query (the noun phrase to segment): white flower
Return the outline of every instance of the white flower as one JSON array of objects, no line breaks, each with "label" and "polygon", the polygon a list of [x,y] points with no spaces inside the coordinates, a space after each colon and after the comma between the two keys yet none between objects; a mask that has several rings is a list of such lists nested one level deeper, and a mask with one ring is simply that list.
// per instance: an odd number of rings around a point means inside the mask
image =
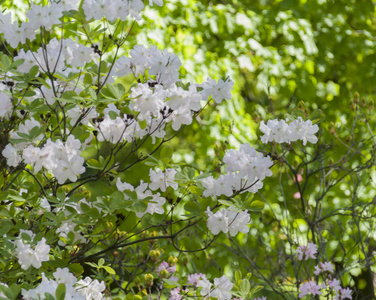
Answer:
[{"label": "white flower", "polygon": [[152,6],[153,6],[153,3],[157,4],[158,6],[162,6],[163,4],[163,0],[149,0],[149,5]]},{"label": "white flower", "polygon": [[218,80],[218,83],[213,79],[208,78],[207,81],[200,85],[203,89],[201,93],[203,96],[203,98],[208,98],[211,94],[213,99],[214,99],[217,104],[221,103],[223,99],[230,99],[231,97],[231,90],[234,84],[228,77],[225,82],[222,79]]},{"label": "white flower", "polygon": [[50,246],[47,245],[44,237],[42,240],[38,242],[34,251],[29,244],[24,244],[22,240],[17,240],[15,243],[17,247],[16,250],[20,265],[22,269],[27,270],[31,265],[38,269],[41,267],[43,261],[49,261],[49,256]]},{"label": "white flower", "polygon": [[7,163],[9,166],[16,167],[21,161],[22,160],[20,155],[18,154],[17,149],[12,146],[11,144],[7,144],[3,151],[2,150],[2,155],[7,159]]},{"label": "white flower", "polygon": [[261,121],[260,126],[260,131],[265,134],[260,138],[263,143],[272,142],[273,140],[278,143],[288,143],[293,142],[298,140],[302,140],[304,146],[308,141],[312,143],[317,143],[318,139],[314,134],[319,130],[318,125],[313,125],[311,120],[303,121],[301,117],[298,117],[297,120],[292,121],[289,125],[285,120],[268,120],[267,124],[265,125],[264,121]]},{"label": "white flower", "polygon": [[[152,214],[156,213],[159,214],[163,214],[164,212],[164,210],[162,206],[165,203],[166,199],[162,197],[161,198],[159,193],[152,195],[153,199],[149,200],[147,208],[145,212],[138,212],[137,211],[136,216],[140,218],[141,217],[145,214],[147,213]],[[150,192],[150,194],[148,193],[144,195],[149,195],[151,196],[151,192],[149,191],[146,192]]]},{"label": "white flower", "polygon": [[160,169],[157,174],[154,170],[150,169],[149,173],[150,175],[150,180],[152,181],[149,186],[150,189],[154,191],[155,190],[159,189],[163,192],[165,192],[167,188],[168,187],[172,187],[173,189],[177,189],[178,187],[178,183],[174,182],[175,178],[176,170],[169,168],[171,169],[166,169],[164,173]]},{"label": "white flower", "polygon": [[125,190],[134,191],[134,187],[130,184],[125,182],[123,183],[121,182],[120,177],[118,177],[116,182],[116,186],[119,191],[123,192]]},{"label": "white flower", "polygon": [[75,276],[71,273],[70,273],[68,268],[60,269],[62,268],[57,268],[57,269],[53,274],[55,279],[58,284],[64,283],[67,286],[73,286],[76,282],[77,280]]},{"label": "white flower", "polygon": [[87,278],[80,280],[76,283],[76,287],[79,292],[84,296],[86,300],[95,300],[102,299],[103,295],[102,293],[105,289],[106,287],[103,281],[101,283],[97,280],[93,280],[89,277],[85,277]]},{"label": "white flower", "polygon": [[199,280],[204,279],[206,279],[206,275],[201,273],[194,273],[196,274],[192,274],[188,275],[188,282],[191,284],[196,285],[194,286],[198,287],[198,284]]},{"label": "white flower", "polygon": [[228,278],[224,275],[222,277],[214,279],[214,288],[211,293],[211,297],[216,298],[220,300],[224,300],[231,299],[231,292],[230,292],[233,286],[233,285]]},{"label": "white flower", "polygon": [[201,296],[210,296],[210,292],[212,285],[212,284],[205,276],[198,281],[198,287],[200,287],[202,288],[200,292]]},{"label": "white flower", "polygon": [[247,225],[251,223],[250,216],[247,211],[242,212],[238,213],[225,209],[220,211],[218,211],[214,214],[211,212],[209,206],[206,212],[208,216],[208,222],[207,220],[208,227],[211,233],[215,235],[219,234],[221,231],[225,233],[230,232],[230,236],[234,236],[240,232],[246,233],[249,231],[249,227]]},{"label": "white flower", "polygon": [[9,97],[5,94],[1,92],[0,93],[0,117],[8,117],[8,115],[12,110],[13,106],[11,101]]}]

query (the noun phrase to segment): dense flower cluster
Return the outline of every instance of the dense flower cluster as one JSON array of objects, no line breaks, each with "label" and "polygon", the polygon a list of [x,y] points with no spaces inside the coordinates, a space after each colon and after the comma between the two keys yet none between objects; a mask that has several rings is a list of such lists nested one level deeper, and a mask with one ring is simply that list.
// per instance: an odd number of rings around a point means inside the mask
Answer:
[{"label": "dense flower cluster", "polygon": [[[141,181],[139,186],[135,188],[131,185],[127,183],[122,183],[119,177],[116,185],[119,191],[123,192],[126,190],[131,191],[135,191],[137,195],[137,199],[141,200],[150,197],[150,200],[146,202],[148,202],[146,210],[143,212],[136,212],[136,216],[140,218],[144,216],[146,213],[153,214],[155,213],[160,214],[164,214],[164,208],[162,207],[166,200],[165,198],[160,196],[160,193],[153,193],[148,187],[148,183]],[[125,199],[128,200],[130,197],[124,194]]]},{"label": "dense flower cluster", "polygon": [[68,268],[60,269],[62,268],[58,268],[53,274],[55,280],[48,279],[43,272],[42,275],[42,281],[36,288],[28,290],[22,289],[23,299],[45,299],[45,293],[48,293],[54,296],[57,288],[59,284],[64,284],[66,289],[65,299],[84,300],[98,300],[105,299],[102,293],[105,289],[105,285],[104,282],[100,282],[97,280],[93,280],[89,277],[78,281],[76,277],[71,273],[70,273]]},{"label": "dense flower cluster", "polygon": [[[50,260],[49,259],[50,246],[46,244],[46,239],[44,238],[36,244],[35,248],[33,249],[30,244],[23,241],[21,237],[14,242],[16,246],[15,251],[22,269],[27,270],[31,266],[38,269],[42,266],[42,262]],[[32,234],[31,232],[30,238],[32,238]],[[29,232],[24,232],[29,235]]]},{"label": "dense flower cluster", "polygon": [[293,142],[298,140],[302,140],[304,145],[306,145],[307,141],[311,143],[317,143],[318,139],[314,134],[319,130],[318,125],[313,125],[310,120],[304,121],[300,116],[297,119],[289,123],[284,120],[268,120],[267,125],[262,120],[260,124],[260,130],[265,134],[261,138],[262,143],[266,143],[274,141],[278,143],[288,143]]},{"label": "dense flower cluster", "polygon": [[245,233],[249,233],[249,228],[248,226],[251,222],[250,216],[247,211],[240,212],[236,212],[226,209],[218,211],[214,214],[208,207],[206,212],[208,216],[207,224],[209,229],[212,234],[216,235],[221,232],[225,233],[229,232],[231,236],[234,236],[240,232]]},{"label": "dense flower cluster", "polygon": [[[329,292],[331,293],[334,291],[335,296],[334,297],[335,300],[352,299],[352,291],[348,288],[344,289],[340,286],[340,282],[337,278],[332,279],[331,275],[323,278],[326,278],[326,280],[320,284],[312,280],[304,282],[300,287],[300,291],[299,298],[304,298],[305,296],[310,294],[315,295],[320,295],[329,288]],[[317,247],[314,243],[308,243],[308,246],[299,246],[296,252],[298,255],[298,259],[302,260],[305,255],[305,260],[312,259],[316,259]],[[330,262],[321,262],[315,266],[315,270],[313,273],[317,276],[326,272],[334,274],[334,265]]]},{"label": "dense flower cluster", "polygon": [[298,257],[299,261],[303,259],[303,256],[305,256],[305,260],[307,260],[310,258],[315,259],[316,257],[317,249],[317,245],[316,245],[313,243],[308,243],[308,245],[306,246],[299,246],[296,251],[296,252],[299,256]]},{"label": "dense flower cluster", "polygon": [[222,277],[214,279],[214,286],[208,279],[204,278],[203,278],[198,281],[198,286],[202,288],[200,292],[201,296],[207,296],[221,300],[224,300],[231,299],[231,294],[230,292],[233,286],[233,285],[225,275],[222,276]]},{"label": "dense flower cluster", "polygon": [[263,186],[262,181],[273,174],[270,168],[273,164],[273,163],[269,156],[265,157],[260,153],[258,152],[248,144],[242,144],[239,150],[229,150],[224,156],[223,161],[226,165],[225,171],[226,169],[227,174],[221,175],[218,179],[214,179],[212,176],[202,179],[202,183],[205,189],[203,194],[205,197],[214,196],[219,196],[223,194],[228,197],[232,195],[235,191],[239,192],[243,192],[247,191],[255,193]]}]

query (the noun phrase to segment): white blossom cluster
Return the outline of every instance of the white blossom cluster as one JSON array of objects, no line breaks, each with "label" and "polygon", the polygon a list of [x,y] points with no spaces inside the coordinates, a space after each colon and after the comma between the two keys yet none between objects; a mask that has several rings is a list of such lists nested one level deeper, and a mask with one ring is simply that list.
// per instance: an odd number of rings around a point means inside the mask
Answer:
[{"label": "white blossom cluster", "polygon": [[[38,242],[34,248],[30,244],[33,240],[35,236],[32,231],[26,230],[21,230],[19,236],[14,243],[16,247],[15,252],[22,269],[27,270],[31,266],[37,269],[39,269],[44,261],[49,261],[50,246],[46,244],[46,239],[44,238]],[[22,238],[22,234],[29,236],[29,238],[25,242]]]},{"label": "white blossom cluster", "polygon": [[[85,1],[82,7],[88,20],[92,19],[99,20],[105,17],[108,21],[113,22],[119,18],[120,20],[125,21],[128,16],[140,20],[141,18],[139,14],[144,7],[143,1],[139,0],[115,0],[111,1],[103,0],[85,0]],[[163,4],[163,0],[149,0],[149,5],[153,6],[153,2],[161,7]]]},{"label": "white blossom cluster", "polygon": [[62,268],[58,268],[53,274],[55,280],[48,279],[43,272],[42,275],[42,281],[36,288],[29,290],[22,289],[23,299],[32,300],[45,299],[45,293],[48,293],[54,296],[57,288],[59,284],[64,284],[66,288],[65,299],[80,300],[101,300],[105,298],[102,292],[105,290],[105,285],[103,281],[93,280],[89,277],[87,277],[78,281],[76,277],[71,273],[70,273],[68,268],[60,269]]},{"label": "white blossom cluster", "polygon": [[206,82],[200,85],[200,87],[204,90],[200,91],[204,98],[208,98],[211,95],[213,99],[214,99],[217,104],[221,103],[223,99],[227,99],[231,98],[231,90],[234,84],[228,77],[224,82],[221,78],[217,83],[214,79],[212,79],[208,78]]},{"label": "white blossom cluster", "polygon": [[163,192],[165,192],[168,186],[169,187],[173,187],[171,188],[176,189],[178,188],[178,184],[175,180],[175,176],[177,172],[175,169],[170,168],[165,170],[165,172],[164,173],[161,169],[157,172],[151,169],[149,171],[150,178],[151,182],[149,186],[150,189],[154,191],[155,190],[159,189]]},{"label": "white blossom cluster", "polygon": [[[4,15],[0,12],[0,32],[4,34],[5,40],[15,49],[20,43],[25,44],[27,39],[31,40],[35,39],[37,30],[42,27],[49,29],[54,25],[59,23],[64,11],[77,10],[80,1],[76,0],[52,0],[49,5],[43,6],[37,5],[32,3],[30,9],[26,13],[29,22],[22,22],[19,26],[18,22],[12,22],[10,13]],[[141,18],[139,14],[144,7],[143,1],[139,0],[118,0],[114,1],[98,0],[85,0],[82,6],[87,19],[90,20],[92,19],[99,20],[105,17],[108,21],[113,22],[118,19],[125,21],[128,16],[140,20]],[[151,7],[154,3],[160,6],[163,6],[163,0],[148,0]]]},{"label": "white blossom cluster", "polygon": [[267,125],[262,120],[260,124],[260,130],[265,134],[261,138],[262,143],[266,143],[274,141],[278,143],[290,143],[298,140],[302,140],[304,145],[306,145],[307,141],[311,143],[317,143],[318,139],[314,134],[319,130],[318,125],[313,125],[311,120],[303,121],[302,117],[298,117],[297,119],[289,123],[286,122],[288,121],[275,119],[276,120],[268,120]]},{"label": "white blossom cluster", "polygon": [[223,194],[228,197],[232,195],[235,191],[239,191],[243,192],[248,191],[254,193],[264,186],[262,181],[268,176],[269,178],[272,174],[270,168],[273,163],[269,156],[265,157],[260,153],[259,153],[248,144],[242,144],[239,150],[229,150],[225,155],[223,160],[226,165],[226,169],[227,174],[221,174],[217,180],[212,176],[202,179],[202,183],[205,189],[203,193],[204,197],[215,196],[219,196]]},{"label": "white blossom cluster", "polygon": [[[140,138],[144,137],[146,133],[145,130],[142,130],[137,121],[134,120],[134,118],[131,118],[126,115],[123,117],[120,116],[120,110],[118,110],[114,104],[110,104],[104,111],[104,119],[96,124],[99,130],[99,133],[96,139],[101,142],[103,141],[107,141],[114,144],[123,142],[124,141],[132,142],[136,138]],[[111,118],[110,111],[116,115],[116,118]]]},{"label": "white blossom cluster", "polygon": [[229,232],[231,236],[235,236],[240,232],[244,233],[248,233],[249,229],[248,225],[252,222],[249,214],[247,210],[240,212],[235,212],[228,209],[224,209],[216,212],[214,215],[208,206],[206,213],[208,216],[207,224],[209,229],[212,234],[216,235],[221,232],[225,233]]},{"label": "white blossom cluster", "polygon": [[201,296],[207,296],[212,298],[216,298],[220,300],[226,300],[231,299],[231,292],[230,292],[233,286],[233,285],[228,278],[224,275],[222,277],[214,279],[214,285],[205,277],[201,277],[201,278],[198,282],[198,286],[202,288],[200,292]]},{"label": "white blossom cluster", "polygon": [[[135,191],[138,199],[142,200],[148,197],[152,197],[148,202],[147,209],[143,212],[137,212],[136,215],[138,217],[143,217],[146,213],[153,214],[155,213],[160,214],[164,214],[164,209],[162,206],[165,204],[166,200],[165,198],[160,196],[160,193],[152,193],[159,189],[164,193],[168,187],[172,187],[174,189],[178,189],[178,184],[175,179],[176,170],[172,169],[166,169],[163,173],[162,169],[157,172],[153,171],[155,170],[150,169],[149,173],[151,182],[150,184],[141,181],[139,186],[135,188],[130,184],[126,182],[122,182],[118,176],[116,186],[119,191],[123,192],[126,190],[131,191]],[[125,193],[124,195],[126,200],[130,199]]]},{"label": "white blossom cluster", "polygon": [[166,50],[162,51],[155,46],[148,48],[137,44],[130,52],[130,57],[121,57],[116,61],[115,66],[116,71],[115,75],[119,77],[133,73],[137,78],[140,74],[144,74],[147,69],[149,75],[155,76],[155,82],[162,85],[167,88],[179,80],[179,73],[178,71],[181,65],[181,61],[176,54],[171,53]]},{"label": "white blossom cluster", "polygon": [[[38,65],[41,71],[46,72],[48,71],[52,73],[56,71],[67,75],[71,72],[77,72],[76,68],[79,68],[85,66],[85,64],[90,62],[94,56],[93,50],[71,39],[64,39],[58,40],[54,38],[46,45],[46,49],[40,48],[35,53],[30,50],[26,52],[22,50],[14,57],[14,61],[24,59],[23,64],[18,67],[18,70],[27,74],[33,66]],[[55,102],[51,101],[50,106]]]},{"label": "white blossom cluster", "polygon": [[81,155],[81,142],[70,135],[65,143],[60,140],[52,141],[48,139],[45,145],[41,148],[30,145],[22,150],[22,157],[18,154],[18,150],[9,143],[2,152],[3,156],[7,158],[7,164],[16,167],[23,159],[26,164],[30,164],[34,169],[34,172],[39,172],[43,167],[50,172],[57,180],[59,184],[63,184],[68,179],[74,182],[77,180],[77,176],[85,172],[84,159]]},{"label": "white blossom cluster", "polygon": [[[139,186],[135,188],[130,184],[121,182],[120,178],[118,178],[116,184],[119,191],[123,192],[126,190],[131,191],[135,191],[137,195],[137,199],[141,200],[148,197],[152,197],[148,202],[147,209],[143,212],[136,212],[136,216],[140,218],[144,216],[147,213],[152,214],[156,213],[159,214],[163,214],[164,212],[163,204],[166,202],[165,198],[160,196],[160,193],[153,194],[153,193],[148,187],[148,183],[141,181]],[[126,200],[130,199],[125,193],[124,195]]]}]

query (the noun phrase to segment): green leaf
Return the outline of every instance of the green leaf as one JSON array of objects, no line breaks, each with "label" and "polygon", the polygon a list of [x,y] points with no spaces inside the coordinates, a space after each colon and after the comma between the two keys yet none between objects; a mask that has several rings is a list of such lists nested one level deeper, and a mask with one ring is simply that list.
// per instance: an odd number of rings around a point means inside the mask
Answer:
[{"label": "green leaf", "polygon": [[236,271],[235,269],[235,281],[237,282],[241,280],[242,279],[242,275],[241,270],[237,269]]},{"label": "green leaf", "polygon": [[10,222],[5,220],[1,220],[0,218],[0,236],[2,236],[8,232],[9,232],[9,231],[14,225]]},{"label": "green leaf", "polygon": [[1,63],[4,70],[7,71],[10,69],[12,63],[10,59],[9,59],[7,55],[3,54],[5,55],[2,55],[1,59]]},{"label": "green leaf", "polygon": [[234,203],[230,201],[226,200],[218,200],[218,202],[224,205],[229,207],[234,206]]},{"label": "green leaf", "polygon": [[141,129],[145,129],[147,125],[147,121],[145,120],[141,120],[143,121],[138,121],[139,125]]},{"label": "green leaf", "polygon": [[193,179],[195,176],[195,169],[190,167],[185,167],[183,170],[183,174],[185,174],[189,179]]},{"label": "green leaf", "polygon": [[109,205],[110,209],[115,210],[119,209],[124,208],[125,198],[123,193],[119,191],[116,191],[112,193],[110,197],[110,201]]},{"label": "green leaf", "polygon": [[11,66],[12,70],[14,68],[16,68],[24,63],[25,59],[19,59],[15,61],[14,60]]},{"label": "green leaf", "polygon": [[109,266],[102,266],[102,268],[106,270],[109,274],[114,275],[116,274],[115,270]]},{"label": "green leaf", "polygon": [[11,300],[15,300],[19,294],[21,290],[21,286],[15,283],[13,283],[8,289],[4,290],[4,294]]},{"label": "green leaf", "polygon": [[68,270],[69,268],[70,272],[74,273],[75,276],[77,276],[81,275],[84,271],[83,267],[79,264],[77,263],[73,263],[75,264],[68,265]]},{"label": "green leaf", "polygon": [[103,266],[105,262],[106,261],[102,258],[100,258],[98,262],[98,266]]},{"label": "green leaf", "polygon": [[164,159],[163,161],[164,158],[167,162],[166,164],[170,161],[171,161],[173,153],[173,151],[171,147],[169,146],[165,146],[161,149],[160,154],[160,158],[164,163]]},{"label": "green leaf", "polygon": [[20,132],[17,132],[17,135],[25,139],[30,140],[30,136],[28,134]]},{"label": "green leaf", "polygon": [[112,120],[114,120],[118,117],[117,113],[113,111],[109,111],[109,115]]},{"label": "green leaf", "polygon": [[29,139],[9,139],[9,142],[13,144],[17,144],[27,142],[29,142]]},{"label": "green leaf", "polygon": [[168,285],[165,287],[169,288],[176,287],[181,287],[181,286],[178,282],[170,280],[170,279],[165,278],[161,279]]},{"label": "green leaf", "polygon": [[250,205],[249,208],[250,211],[260,211],[264,209],[265,204],[262,202],[258,200],[253,201]]},{"label": "green leaf", "polygon": [[239,285],[240,291],[240,292],[243,296],[243,298],[247,298],[248,295],[250,291],[251,287],[251,285],[248,279],[243,279],[241,282],[240,287]]},{"label": "green leaf", "polygon": [[192,185],[188,187],[189,191],[194,194],[197,195],[201,195],[202,193],[202,191],[199,187]]},{"label": "green leaf", "polygon": [[91,159],[87,160],[87,162],[88,167],[89,167],[93,169],[102,169],[103,167],[103,166],[98,160],[94,159]]},{"label": "green leaf", "polygon": [[200,205],[193,201],[190,201],[185,204],[184,209],[194,215],[199,216],[201,213],[201,209]]},{"label": "green leaf", "polygon": [[30,130],[29,135],[31,140],[33,140],[37,137],[47,128],[47,124],[43,126],[44,127],[35,126]]},{"label": "green leaf", "polygon": [[28,74],[29,78],[35,78],[39,71],[39,67],[38,65],[34,65],[30,70]]},{"label": "green leaf", "polygon": [[55,300],[55,297],[49,293],[47,292],[43,295],[45,295],[45,300]]},{"label": "green leaf", "polygon": [[258,286],[254,287],[251,291],[251,294],[254,294],[260,291],[265,287],[262,286]]},{"label": "green leaf", "polygon": [[310,115],[309,117],[311,121],[315,124],[317,124],[321,122],[325,119],[325,116],[321,109],[316,109],[318,110],[313,111]]},{"label": "green leaf", "polygon": [[44,86],[48,89],[51,89],[51,87],[44,79],[40,77],[36,77],[35,79],[39,81]]},{"label": "green leaf", "polygon": [[60,283],[62,284],[59,284],[56,290],[55,294],[56,300],[64,300],[65,298],[66,291],[66,287],[64,283]]}]

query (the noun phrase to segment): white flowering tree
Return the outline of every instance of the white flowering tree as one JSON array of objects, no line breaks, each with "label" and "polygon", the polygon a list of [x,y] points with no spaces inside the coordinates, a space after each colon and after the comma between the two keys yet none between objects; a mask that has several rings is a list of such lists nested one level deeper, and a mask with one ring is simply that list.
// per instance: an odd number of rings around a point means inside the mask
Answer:
[{"label": "white flowering tree", "polygon": [[[229,99],[234,84],[230,78],[215,80],[209,78],[203,83],[187,82],[180,74],[181,62],[177,54],[152,46],[136,45],[127,49],[133,28],[142,20],[141,14],[145,6],[164,5],[161,0],[145,2],[138,0],[123,1],[63,0],[41,5],[31,4],[26,13],[26,21],[13,20],[10,12],[4,11],[0,18],[0,28],[3,51],[0,58],[1,177],[0,252],[0,299],[198,299],[255,299],[261,283],[286,299],[323,295],[337,299],[351,299],[353,293],[340,282],[343,273],[334,271],[333,264],[322,255],[318,256],[317,244],[326,244],[319,237],[321,220],[332,216],[321,215],[304,196],[305,186],[300,186],[302,175],[297,170],[320,161],[314,157],[324,152],[317,145],[319,127],[303,115],[260,122],[261,144],[243,144],[235,149],[226,149],[219,166],[178,163],[174,154],[180,146],[179,139],[196,124],[204,126],[206,109]],[[273,215],[275,210],[262,192],[265,180],[272,179],[273,171],[279,164],[287,166],[293,174],[299,190],[300,210],[309,229],[306,240],[298,239],[282,219],[278,219],[288,240],[283,262],[294,270],[277,273],[284,279],[290,274],[297,278],[294,282],[276,286],[276,273],[264,272],[265,266],[256,263],[244,249],[253,221],[252,212],[259,213],[266,206]],[[235,270],[223,270],[224,265],[212,261],[230,253]],[[369,166],[375,158],[374,148],[363,168],[352,167],[348,172],[358,174]],[[328,169],[329,174],[343,165],[335,162],[333,167],[313,165],[316,173]],[[348,152],[341,163],[348,163],[360,147]],[[364,261],[368,269],[372,265],[367,254]],[[307,262],[316,259],[315,272]],[[353,215],[361,205],[353,204]],[[299,160],[297,167],[289,162]],[[243,260],[251,266],[240,266]],[[261,195],[258,201],[253,195]]]}]

